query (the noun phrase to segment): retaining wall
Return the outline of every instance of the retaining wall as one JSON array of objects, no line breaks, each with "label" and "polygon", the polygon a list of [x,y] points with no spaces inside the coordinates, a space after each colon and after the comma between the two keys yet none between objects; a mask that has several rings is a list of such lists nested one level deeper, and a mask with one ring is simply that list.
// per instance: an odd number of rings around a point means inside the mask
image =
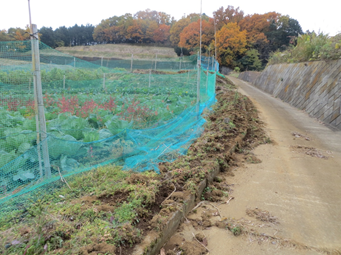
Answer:
[{"label": "retaining wall", "polygon": [[280,64],[268,66],[254,81],[249,80],[258,88],[300,109],[305,110],[308,114],[321,120],[322,121],[335,127],[341,130],[341,60],[336,60],[327,62],[321,61],[300,63],[294,64]]}]

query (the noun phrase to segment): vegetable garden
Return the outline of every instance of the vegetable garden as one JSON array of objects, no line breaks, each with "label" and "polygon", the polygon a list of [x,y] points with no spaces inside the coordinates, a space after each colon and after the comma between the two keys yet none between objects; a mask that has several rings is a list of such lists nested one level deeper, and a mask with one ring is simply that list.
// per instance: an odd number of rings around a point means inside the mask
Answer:
[{"label": "vegetable garden", "polygon": [[[153,170],[158,171],[158,162],[171,161],[185,153],[192,142],[201,134],[204,121],[199,115],[214,102],[215,80],[215,72],[209,70],[212,65],[211,59],[206,58],[206,69],[196,70],[135,70],[131,72],[121,68],[112,69],[94,65],[53,50],[40,42],[43,98],[47,131],[47,141],[52,177],[47,179],[42,170],[43,161],[41,157],[42,151],[36,131],[36,112],[32,74],[28,69],[29,65],[30,43],[6,42],[0,48],[0,117],[0,200],[1,206],[0,213],[9,213],[15,209],[13,197],[31,196],[37,188],[43,189],[53,187],[55,181],[70,175],[88,170],[100,165],[112,163],[123,165],[123,169],[138,171]],[[197,104],[197,81],[200,72],[200,102]],[[58,61],[63,64],[50,64]]]}]

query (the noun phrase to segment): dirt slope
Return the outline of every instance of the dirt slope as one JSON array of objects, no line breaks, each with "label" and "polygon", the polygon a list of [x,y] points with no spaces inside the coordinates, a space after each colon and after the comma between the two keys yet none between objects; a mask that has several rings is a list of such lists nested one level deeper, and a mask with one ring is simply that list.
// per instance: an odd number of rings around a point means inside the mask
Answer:
[{"label": "dirt slope", "polygon": [[177,56],[172,47],[147,46],[143,46],[126,44],[98,44],[100,45],[86,46],[62,47],[55,48],[56,50],[78,57],[94,57],[101,58],[99,57],[109,58],[130,59],[133,53],[135,59],[155,59],[157,53],[158,59],[167,58],[176,58]]},{"label": "dirt slope", "polygon": [[[261,145],[253,151],[255,157],[249,160],[241,153],[239,157],[239,167],[234,168],[234,176],[222,176],[230,185],[230,200],[219,202],[205,201],[192,213],[165,247],[165,251],[168,255],[175,245],[179,246],[186,241],[193,241],[193,235],[201,235],[206,239],[197,246],[207,247],[206,252],[212,255],[235,254],[341,254],[341,131],[333,131],[309,116],[305,113],[262,92],[243,81],[229,77],[239,88],[240,92],[246,95],[252,100],[259,112],[261,118],[266,124],[265,128],[273,143]],[[199,224],[209,216],[212,226]]]}]

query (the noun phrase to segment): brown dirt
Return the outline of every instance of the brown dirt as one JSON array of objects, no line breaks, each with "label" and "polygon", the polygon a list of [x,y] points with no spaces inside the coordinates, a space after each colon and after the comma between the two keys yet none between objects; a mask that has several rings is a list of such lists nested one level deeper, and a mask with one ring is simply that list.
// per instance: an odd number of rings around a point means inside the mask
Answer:
[{"label": "brown dirt", "polygon": [[316,149],[317,148],[310,147],[299,145],[295,146],[290,146],[291,150],[294,152],[296,152],[308,155],[312,157],[314,157],[324,159],[328,159],[328,157],[324,155],[323,155],[321,151]]},{"label": "brown dirt", "polygon": [[[229,197],[223,197],[222,201],[203,201],[187,218],[181,225],[175,235],[181,237],[181,240],[171,238],[163,248],[176,247],[180,254],[186,254],[181,252],[181,245],[186,242],[196,242],[192,235],[203,234],[207,240],[207,254],[221,255],[230,254],[250,254],[254,255],[273,254],[289,255],[296,254],[300,255],[307,254],[341,254],[340,238],[341,234],[340,229],[341,216],[340,211],[341,196],[340,181],[341,149],[341,133],[330,130],[300,111],[280,102],[279,100],[266,95],[251,88],[244,82],[231,78],[238,85],[243,87],[242,93],[249,96],[257,108],[259,115],[254,121],[261,124],[264,120],[266,125],[259,125],[254,129],[263,128],[271,139],[267,139],[267,143],[257,146],[262,139],[252,140],[257,134],[248,133],[243,141],[243,146],[237,147],[237,153],[231,156],[228,162],[229,170],[220,174],[212,188],[219,184],[228,190]],[[203,223],[208,216],[212,226],[206,227]],[[226,89],[217,87],[218,94]],[[328,160],[323,160],[328,154]]]},{"label": "brown dirt", "polygon": [[[204,133],[191,145],[186,156],[180,157],[172,163],[160,164],[160,176],[150,179],[139,174],[133,174],[126,181],[130,184],[148,186],[149,181],[159,181],[158,190],[152,203],[146,203],[143,208],[137,210],[137,219],[132,223],[134,227],[129,223],[116,228],[116,236],[120,237],[120,246],[115,247],[106,243],[106,237],[92,240],[92,244],[81,249],[84,254],[115,254],[125,255],[132,254],[135,244],[140,242],[152,230],[161,233],[163,228],[172,212],[180,208],[185,197],[190,193],[195,194],[198,184],[214,169],[219,169],[222,174],[206,187],[203,196],[195,195],[198,202],[203,199],[213,204],[204,204],[195,210],[194,215],[189,215],[187,224],[193,223],[197,231],[203,231],[212,228],[222,217],[221,213],[213,203],[230,203],[234,186],[226,177],[232,177],[236,168],[243,166],[248,160],[258,162],[257,158],[250,151],[259,145],[269,141],[262,128],[263,124],[260,120],[256,109],[250,100],[236,91],[230,81],[219,77],[217,81],[217,102],[207,117],[207,122]],[[126,190],[120,190],[112,194],[104,193],[96,197],[89,195],[76,199],[72,203],[83,203],[82,210],[92,209],[97,214],[103,212],[113,212],[116,205],[128,200],[130,192]],[[185,254],[205,254],[208,250],[204,247],[211,244],[207,238],[200,245],[191,233],[190,238],[186,238],[185,242],[181,244],[176,244],[178,251],[182,250]],[[64,215],[64,217],[75,224],[74,232],[83,227],[70,215]],[[67,233],[61,237],[64,241],[69,240],[72,233]],[[236,143],[236,154],[230,154],[231,150]],[[167,255],[176,251],[166,250]]]},{"label": "brown dirt", "polygon": [[[217,204],[226,203],[232,199],[233,185],[229,183],[225,177],[234,175],[232,171],[247,162],[254,163],[262,162],[250,151],[258,145],[269,141],[262,128],[263,124],[259,119],[257,112],[250,100],[232,89],[234,87],[227,88],[226,85],[229,84],[229,80],[225,80],[219,77],[218,81],[221,85],[216,87],[218,102],[214,112],[209,115],[209,128],[205,130],[204,134],[189,148],[198,156],[188,163],[192,171],[188,172],[182,168],[173,170],[177,172],[179,177],[178,182],[185,187],[193,172],[193,170],[201,167],[208,168],[205,162],[209,159],[216,159],[219,163],[221,175],[216,177],[205,189],[200,199],[205,201],[199,203],[199,207],[192,211],[179,229],[179,233],[174,236],[185,236],[185,238],[172,238],[164,247],[166,254],[206,254],[209,250],[205,248],[208,242],[205,236],[205,242],[200,243],[205,245],[198,244],[199,239],[193,237],[194,233],[200,237],[204,236],[199,232],[209,229],[221,220],[221,215],[219,210],[216,206]],[[186,247],[189,243],[201,249],[195,253],[189,253]],[[226,153],[237,140],[236,153],[231,155]],[[227,228],[226,223],[223,228]],[[243,139],[240,138],[243,133]],[[164,168],[162,172],[166,172]]]},{"label": "brown dirt", "polygon": [[115,206],[118,203],[122,203],[120,202],[126,201],[130,193],[125,191],[118,191],[113,195],[104,193],[97,197],[98,201],[99,200],[103,203],[111,206]]},{"label": "brown dirt", "polygon": [[259,209],[258,208],[252,209],[249,208],[246,210],[246,214],[251,217],[256,218],[256,219],[264,222],[268,222],[276,224],[280,223],[279,222],[277,218],[277,217],[271,215],[268,211]]},{"label": "brown dirt", "polygon": [[167,75],[171,74],[175,74],[188,73],[188,71],[187,70],[171,71],[152,70],[144,69],[135,69],[134,68],[133,73],[145,74],[149,74],[150,71],[152,75],[153,74],[163,74]]},{"label": "brown dirt", "polygon": [[84,46],[64,47],[60,47],[56,48],[57,50],[77,57],[84,58],[99,58],[103,57],[105,60],[114,58],[119,59],[131,59],[132,54],[134,55],[134,59],[148,59],[155,60],[156,53],[158,55],[158,59],[169,58],[176,58],[177,56],[172,47],[146,46],[135,45],[127,44],[100,44],[102,45]]}]

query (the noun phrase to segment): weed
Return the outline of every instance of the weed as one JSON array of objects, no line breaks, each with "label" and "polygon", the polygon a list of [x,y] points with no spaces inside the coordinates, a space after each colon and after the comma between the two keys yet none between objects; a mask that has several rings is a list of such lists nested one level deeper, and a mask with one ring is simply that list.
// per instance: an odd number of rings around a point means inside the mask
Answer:
[{"label": "weed", "polygon": [[190,191],[191,194],[195,194],[197,190],[197,183],[195,181],[191,180],[189,180],[188,182],[187,180],[186,186],[185,184],[186,189]]},{"label": "weed", "polygon": [[268,144],[272,143],[272,140],[268,137],[267,136],[264,140],[264,143]]},{"label": "weed", "polygon": [[239,236],[242,232],[242,230],[240,226],[237,226],[233,228],[232,227],[231,231],[235,236]]},{"label": "weed", "polygon": [[238,101],[239,95],[238,91],[236,91],[234,96],[233,105],[235,105]]},{"label": "weed", "polygon": [[236,128],[236,125],[231,121],[230,120],[229,125],[230,129],[232,129]]}]

